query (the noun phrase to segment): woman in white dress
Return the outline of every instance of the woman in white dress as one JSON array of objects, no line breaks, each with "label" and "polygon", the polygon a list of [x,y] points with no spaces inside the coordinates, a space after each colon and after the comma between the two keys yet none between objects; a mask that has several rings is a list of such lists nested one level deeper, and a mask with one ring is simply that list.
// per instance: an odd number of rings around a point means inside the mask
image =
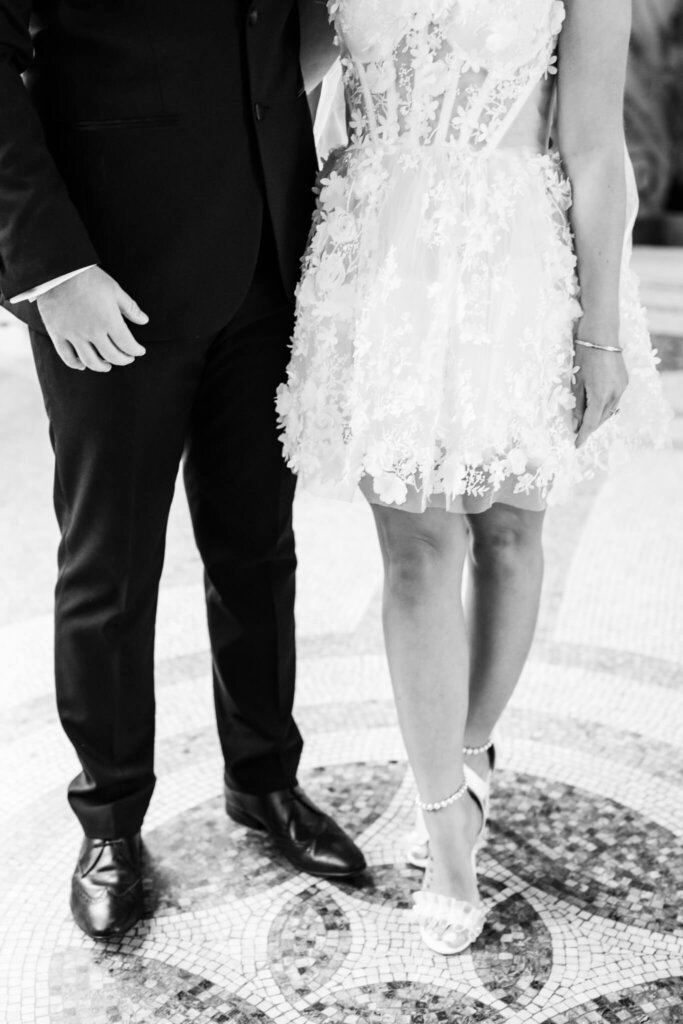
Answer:
[{"label": "woman in white dress", "polygon": [[[438,953],[459,953],[478,937],[486,914],[478,893],[474,855],[487,814],[492,732],[520,676],[536,624],[543,569],[542,530],[545,506],[567,498],[576,483],[635,446],[664,444],[669,417],[628,260],[636,197],[623,135],[623,94],[630,25],[628,0],[331,0],[328,7],[342,61],[349,144],[331,154],[321,174],[317,210],[301,281],[288,381],[277,393],[285,456],[305,487],[346,498],[360,485],[374,513],[385,566],[384,631],[398,713],[428,833],[428,867],[423,890],[414,897],[423,940]],[[471,577],[468,606],[461,606],[461,575],[468,559]]]}]

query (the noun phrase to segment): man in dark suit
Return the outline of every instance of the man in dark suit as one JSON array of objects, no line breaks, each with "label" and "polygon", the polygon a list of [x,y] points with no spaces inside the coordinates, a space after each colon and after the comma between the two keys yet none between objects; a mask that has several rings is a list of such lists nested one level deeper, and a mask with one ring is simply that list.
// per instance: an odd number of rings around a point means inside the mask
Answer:
[{"label": "man in dark suit", "polygon": [[83,766],[68,793],[85,835],[72,886],[72,909],[77,923],[91,935],[121,934],[142,914],[139,831],[154,787],[153,628],[168,514],[181,455],[197,544],[205,566],[217,720],[224,757],[227,813],[236,821],[269,832],[293,865],[320,876],[348,876],[364,869],[362,853],[335,823],[309,801],[296,783],[302,740],[292,717],[295,663],[293,606],[295,562],[291,509],[295,482],[281,460],[273,397],[286,369],[296,277],[310,219],[314,156],[310,119],[298,64],[299,28],[294,0],[19,0],[0,0],[0,289],[4,302],[28,322],[56,460],[54,495],[61,536],[56,603],[56,681],[60,718]]}]

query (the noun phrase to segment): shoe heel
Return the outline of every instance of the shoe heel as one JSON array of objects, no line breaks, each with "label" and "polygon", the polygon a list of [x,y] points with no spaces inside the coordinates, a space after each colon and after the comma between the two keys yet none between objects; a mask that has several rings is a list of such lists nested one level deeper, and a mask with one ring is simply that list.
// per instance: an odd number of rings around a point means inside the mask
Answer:
[{"label": "shoe heel", "polygon": [[259,831],[266,831],[265,826],[257,819],[246,813],[243,809],[234,807],[227,800],[225,804],[226,813],[231,820],[240,825]]}]

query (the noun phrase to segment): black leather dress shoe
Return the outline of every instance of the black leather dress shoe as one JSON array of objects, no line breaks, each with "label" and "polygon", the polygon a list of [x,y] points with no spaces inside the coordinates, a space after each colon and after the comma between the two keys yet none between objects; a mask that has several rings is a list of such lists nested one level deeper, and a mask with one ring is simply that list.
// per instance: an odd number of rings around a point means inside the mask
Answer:
[{"label": "black leather dress shoe", "polygon": [[225,786],[225,803],[228,816],[237,823],[268,833],[282,854],[299,870],[321,877],[347,877],[359,874],[366,869],[365,858],[358,847],[333,819],[316,807],[299,787],[260,795],[242,793]]},{"label": "black leather dress shoe", "polygon": [[139,834],[129,838],[107,839],[84,839],[75,872],[72,879],[71,908],[75,922],[85,933],[94,938],[103,938],[121,936],[138,922],[143,913],[143,891],[141,875],[141,840]]}]

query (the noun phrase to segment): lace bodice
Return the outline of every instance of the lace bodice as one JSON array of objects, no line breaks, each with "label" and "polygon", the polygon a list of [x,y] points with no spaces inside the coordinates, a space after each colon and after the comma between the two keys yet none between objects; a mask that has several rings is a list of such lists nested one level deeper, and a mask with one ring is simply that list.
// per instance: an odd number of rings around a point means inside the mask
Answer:
[{"label": "lace bodice", "polygon": [[556,40],[564,19],[564,4],[558,0],[331,0],[329,7],[341,50],[351,146],[371,142],[387,144],[443,144],[472,151],[493,150],[505,137],[543,78],[554,71]]}]

